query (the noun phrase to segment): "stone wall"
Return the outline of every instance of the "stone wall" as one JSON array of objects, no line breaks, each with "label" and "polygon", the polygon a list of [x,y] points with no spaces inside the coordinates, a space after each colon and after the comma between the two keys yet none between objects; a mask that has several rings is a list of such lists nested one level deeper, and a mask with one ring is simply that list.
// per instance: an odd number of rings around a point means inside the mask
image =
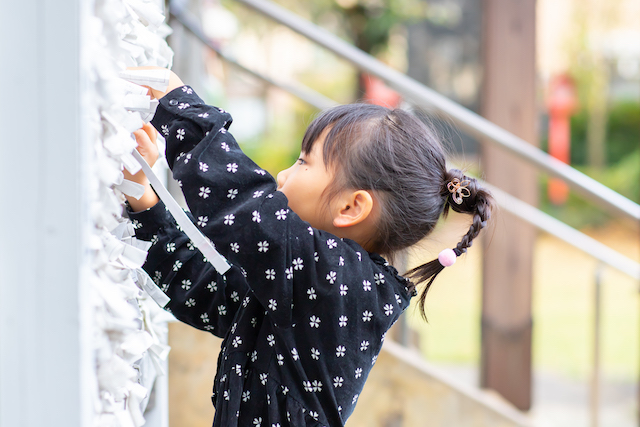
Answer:
[{"label": "stone wall", "polygon": [[[448,379],[427,363],[414,351],[403,348],[391,340],[387,340],[363,391],[355,411],[347,424],[348,427],[484,427],[523,427],[531,424],[528,418],[491,393],[455,383]],[[169,342],[172,347],[169,359],[170,427],[211,427],[214,409],[210,399],[218,352],[221,340],[180,323],[172,323],[170,327]]]},{"label": "stone wall", "polygon": [[360,396],[355,411],[347,423],[347,427],[415,427],[419,426],[432,427],[511,427],[532,425],[530,420],[492,393],[456,383],[446,378],[434,367],[425,362],[417,352],[406,349],[391,340],[387,340]]}]

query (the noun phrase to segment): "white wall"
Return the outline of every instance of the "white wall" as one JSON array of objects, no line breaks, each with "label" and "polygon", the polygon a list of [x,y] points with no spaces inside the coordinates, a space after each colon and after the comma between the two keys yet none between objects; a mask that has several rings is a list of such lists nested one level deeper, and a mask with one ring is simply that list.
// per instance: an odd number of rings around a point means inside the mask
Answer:
[{"label": "white wall", "polygon": [[80,75],[79,36],[79,0],[52,2],[41,0],[0,0],[2,23],[0,27],[0,77],[2,95],[0,105],[0,149],[2,160],[0,171],[0,363],[0,427],[56,425],[73,427],[85,424],[89,418],[86,389],[91,386],[82,374],[89,368],[89,351],[83,328],[88,316],[79,303],[84,298],[80,284],[81,266],[83,257],[82,236],[87,223],[87,213],[83,206],[83,158],[80,95],[83,82]]}]

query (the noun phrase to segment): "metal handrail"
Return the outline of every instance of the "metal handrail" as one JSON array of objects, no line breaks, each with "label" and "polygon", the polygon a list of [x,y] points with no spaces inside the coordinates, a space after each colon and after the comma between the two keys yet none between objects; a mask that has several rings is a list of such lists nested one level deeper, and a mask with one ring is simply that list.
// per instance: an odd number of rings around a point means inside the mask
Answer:
[{"label": "metal handrail", "polygon": [[486,188],[490,190],[500,208],[507,211],[541,230],[546,232],[623,273],[635,279],[640,281],[640,263],[633,260],[561,221],[543,212],[537,208],[497,188],[479,180]]},{"label": "metal handrail", "polygon": [[[550,234],[590,255],[594,258],[637,280],[640,280],[640,263],[630,259],[622,254],[532,206],[491,185],[479,180],[482,185],[490,189],[500,207],[541,230]],[[221,53],[221,49],[214,44],[204,33],[196,18],[188,12],[172,5],[171,14],[182,25],[208,47],[216,52],[222,59],[261,80],[284,90],[319,109],[336,104],[336,102],[304,86],[297,84],[284,84],[240,64],[230,55]]]},{"label": "metal handrail", "polygon": [[600,204],[615,214],[640,221],[640,205],[632,201],[564,163],[550,156],[541,150],[475,113],[441,95],[417,81],[393,69],[326,30],[296,15],[284,8],[268,0],[236,0],[274,20],[333,52],[362,70],[383,80],[391,87],[420,107],[434,109],[436,113],[449,117],[458,125],[470,133],[498,145],[528,162],[565,181],[573,189],[592,201]]},{"label": "metal handrail", "polygon": [[178,21],[185,28],[222,59],[239,69],[272,86],[278,87],[290,93],[305,102],[320,110],[328,108],[338,103],[321,94],[305,86],[300,84],[280,81],[269,77],[256,71],[250,69],[241,64],[231,55],[218,46],[208,37],[205,34],[197,19],[182,7],[173,2],[170,6],[170,15]]}]

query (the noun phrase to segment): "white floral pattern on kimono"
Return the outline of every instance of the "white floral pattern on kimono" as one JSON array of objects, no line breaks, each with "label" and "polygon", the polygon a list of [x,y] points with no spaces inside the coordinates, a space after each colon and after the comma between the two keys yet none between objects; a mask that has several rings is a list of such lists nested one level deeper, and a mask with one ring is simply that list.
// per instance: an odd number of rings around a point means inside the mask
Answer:
[{"label": "white floral pattern on kimono", "polygon": [[224,338],[214,385],[215,426],[342,426],[353,410],[368,374],[374,364],[387,331],[409,304],[408,282],[379,255],[368,253],[355,242],[312,228],[289,209],[285,195],[277,191],[274,179],[244,155],[228,129],[233,119],[225,111],[207,105],[186,85],[171,92],[162,98],[152,123],[167,136],[167,158],[175,178],[180,182],[194,222],[233,266],[222,278],[206,261],[179,229],[162,203],[144,212],[129,214],[138,224],[136,236],[154,242],[144,267],[171,300],[167,307],[179,320]]}]

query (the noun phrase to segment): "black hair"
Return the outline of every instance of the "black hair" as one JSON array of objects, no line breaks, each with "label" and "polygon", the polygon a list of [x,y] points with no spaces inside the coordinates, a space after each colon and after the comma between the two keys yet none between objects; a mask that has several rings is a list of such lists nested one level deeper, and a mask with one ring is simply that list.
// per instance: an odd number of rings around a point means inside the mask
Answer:
[{"label": "black hair", "polygon": [[[316,140],[326,131],[323,152],[324,163],[335,171],[335,177],[327,192],[328,200],[342,189],[359,189],[372,191],[380,207],[380,212],[376,235],[370,245],[374,251],[392,257],[396,253],[417,243],[432,232],[441,216],[446,216],[450,208],[457,212],[473,215],[473,221],[469,230],[453,250],[457,256],[465,252],[473,240],[486,225],[493,203],[491,195],[479,186],[475,179],[467,177],[459,170],[447,170],[444,149],[434,130],[412,114],[402,109],[391,109],[376,105],[358,103],[333,107],[321,113],[309,126],[302,141],[302,151],[307,154],[311,151]],[[443,267],[437,259],[412,269],[405,274],[417,283],[428,281],[419,298],[419,304],[423,317],[426,295],[434,279]],[[455,177],[469,190],[460,198],[448,188]],[[462,202],[457,204],[453,197]]]}]

